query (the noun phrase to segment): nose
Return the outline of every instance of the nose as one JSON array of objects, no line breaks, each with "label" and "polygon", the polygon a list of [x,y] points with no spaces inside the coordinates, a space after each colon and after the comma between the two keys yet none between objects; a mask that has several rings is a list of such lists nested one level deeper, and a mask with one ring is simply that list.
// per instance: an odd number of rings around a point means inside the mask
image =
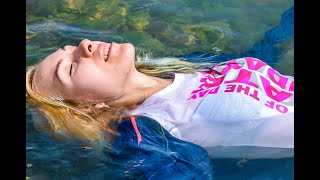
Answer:
[{"label": "nose", "polygon": [[89,57],[92,56],[93,52],[92,47],[92,41],[88,40],[89,39],[85,39],[83,40],[79,43],[79,44],[78,48],[81,55],[85,57]]}]

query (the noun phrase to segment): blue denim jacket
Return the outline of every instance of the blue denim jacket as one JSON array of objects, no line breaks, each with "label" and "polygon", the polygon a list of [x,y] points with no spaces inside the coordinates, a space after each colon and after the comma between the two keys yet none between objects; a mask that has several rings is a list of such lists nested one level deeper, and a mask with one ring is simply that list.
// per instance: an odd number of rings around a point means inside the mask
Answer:
[{"label": "blue denim jacket", "polygon": [[174,137],[167,131],[156,121],[147,117],[135,117],[136,124],[141,136],[141,141],[138,145],[138,137],[131,120],[129,119],[121,123],[118,128],[120,135],[116,140],[114,147],[116,150],[116,157],[122,159],[123,165],[122,164],[123,172],[123,177],[127,177],[129,179],[212,179],[212,163],[205,150],[199,146],[192,143],[181,140]]}]

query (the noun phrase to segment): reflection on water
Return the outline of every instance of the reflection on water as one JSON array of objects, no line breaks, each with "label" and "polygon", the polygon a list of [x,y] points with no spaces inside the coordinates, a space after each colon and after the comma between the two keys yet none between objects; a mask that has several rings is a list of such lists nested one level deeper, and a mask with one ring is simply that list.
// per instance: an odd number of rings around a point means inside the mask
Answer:
[{"label": "reflection on water", "polygon": [[[264,34],[280,24],[281,15],[293,5],[293,0],[214,0],[178,0],[174,1],[162,0],[133,0],[129,1],[113,0],[58,0],[54,1],[48,0],[26,0],[26,12],[27,16],[26,27],[26,65],[34,64],[61,46],[66,44],[77,45],[81,39],[86,38],[94,40],[122,42],[130,42],[143,51],[152,52],[154,56],[176,56],[190,54],[196,52],[206,52],[216,54],[234,54],[238,55],[250,51],[254,46],[256,51],[259,51],[259,44],[268,35]],[[27,138],[26,151],[27,159],[26,164],[27,176],[33,179],[51,179],[55,177],[66,179],[86,179],[93,176],[98,178],[109,177],[116,179],[121,177],[120,167],[121,163],[114,160],[107,148],[103,153],[96,152],[83,143],[72,139],[66,140],[49,131],[45,133],[41,133],[34,128],[33,120],[44,120],[32,107],[27,105],[26,110]],[[293,158],[277,160],[213,160],[214,164],[213,171],[216,179],[293,179]],[[280,43],[273,44],[277,53],[274,64],[275,68],[285,74],[293,75],[294,53],[294,43],[292,38]]]}]

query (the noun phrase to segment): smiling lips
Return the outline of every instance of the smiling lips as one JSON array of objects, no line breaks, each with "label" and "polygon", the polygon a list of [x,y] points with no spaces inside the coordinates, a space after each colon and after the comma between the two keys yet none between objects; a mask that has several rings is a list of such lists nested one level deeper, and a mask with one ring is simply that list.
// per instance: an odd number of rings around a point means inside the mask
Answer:
[{"label": "smiling lips", "polygon": [[107,59],[108,61],[109,56],[109,52],[111,52],[111,50],[112,42],[111,44],[107,44],[105,48],[104,49],[104,53],[103,57],[106,63]]}]

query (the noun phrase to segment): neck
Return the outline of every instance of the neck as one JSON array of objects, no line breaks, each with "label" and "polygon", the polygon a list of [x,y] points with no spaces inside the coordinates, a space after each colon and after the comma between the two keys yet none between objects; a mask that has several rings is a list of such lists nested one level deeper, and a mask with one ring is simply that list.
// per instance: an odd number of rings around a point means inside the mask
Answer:
[{"label": "neck", "polygon": [[131,106],[136,107],[134,106],[139,105],[145,101],[149,97],[165,88],[173,82],[173,79],[165,79],[146,75],[137,71],[136,71],[134,75],[128,77],[133,77],[127,81],[126,86],[123,91],[123,95],[114,100],[108,102],[108,105],[113,107],[126,106]]}]

